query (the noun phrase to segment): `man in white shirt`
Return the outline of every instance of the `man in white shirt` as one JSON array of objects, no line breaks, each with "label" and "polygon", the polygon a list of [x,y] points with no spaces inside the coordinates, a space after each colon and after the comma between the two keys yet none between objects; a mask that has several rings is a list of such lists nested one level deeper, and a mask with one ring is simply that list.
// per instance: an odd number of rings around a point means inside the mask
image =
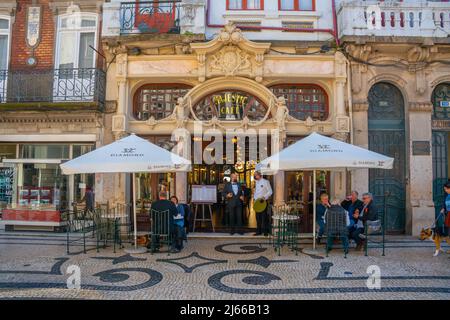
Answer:
[{"label": "man in white shirt", "polygon": [[[262,199],[266,201],[271,197],[273,193],[272,189],[268,180],[264,179],[261,173],[256,170],[254,174],[255,184],[255,188],[253,197],[254,203]],[[268,205],[264,210],[260,212],[256,212],[257,228],[257,232],[253,235],[257,236],[263,233],[266,237],[270,231],[270,221],[269,217],[267,213]]]}]

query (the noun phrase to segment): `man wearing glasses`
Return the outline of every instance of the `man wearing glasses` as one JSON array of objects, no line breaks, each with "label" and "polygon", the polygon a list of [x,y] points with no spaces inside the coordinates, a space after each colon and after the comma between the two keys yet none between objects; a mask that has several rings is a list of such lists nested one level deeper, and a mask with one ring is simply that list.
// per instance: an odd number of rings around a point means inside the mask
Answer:
[{"label": "man wearing glasses", "polygon": [[353,214],[353,218],[355,222],[354,228],[350,233],[350,238],[354,240],[357,243],[356,250],[362,250],[364,247],[364,241],[363,237],[365,229],[365,225],[366,221],[375,221],[378,217],[377,210],[373,202],[373,195],[370,193],[364,193],[362,198],[363,202],[363,206],[361,210],[355,210]]}]

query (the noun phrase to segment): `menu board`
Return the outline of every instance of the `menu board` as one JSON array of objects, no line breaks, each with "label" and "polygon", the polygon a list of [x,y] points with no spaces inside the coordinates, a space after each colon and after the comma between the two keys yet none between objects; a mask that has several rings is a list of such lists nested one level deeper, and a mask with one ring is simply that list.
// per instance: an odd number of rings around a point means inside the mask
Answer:
[{"label": "menu board", "polygon": [[4,168],[0,168],[0,202],[12,203],[11,202],[13,194],[14,175],[15,171],[14,168],[8,167],[2,167]]},{"label": "menu board", "polygon": [[194,203],[210,203],[212,204],[217,202],[217,186],[213,185],[192,185],[192,193],[191,202]]}]

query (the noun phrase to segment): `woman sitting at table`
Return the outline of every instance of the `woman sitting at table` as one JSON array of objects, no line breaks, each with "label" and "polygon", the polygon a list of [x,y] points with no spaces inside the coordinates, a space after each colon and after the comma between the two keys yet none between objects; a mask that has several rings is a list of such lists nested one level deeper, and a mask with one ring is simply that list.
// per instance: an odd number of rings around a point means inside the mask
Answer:
[{"label": "woman sitting at table", "polygon": [[174,233],[173,231],[174,245],[176,250],[181,251],[183,248],[184,230],[184,217],[185,215],[184,206],[178,203],[178,198],[175,196],[171,196],[171,200],[175,205],[177,209],[178,213],[178,215],[174,217]]}]

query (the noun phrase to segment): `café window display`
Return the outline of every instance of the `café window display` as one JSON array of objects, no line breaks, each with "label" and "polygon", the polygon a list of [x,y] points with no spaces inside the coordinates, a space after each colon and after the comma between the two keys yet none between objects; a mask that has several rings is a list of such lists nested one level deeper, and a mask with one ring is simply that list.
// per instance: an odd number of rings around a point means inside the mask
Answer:
[{"label": "caf\u00e9 window display", "polygon": [[230,120],[242,120],[245,116],[251,121],[258,121],[263,119],[267,112],[267,107],[256,97],[244,91],[228,90],[224,90],[209,95],[205,97],[192,108],[197,119],[203,121],[207,121],[215,117],[221,120],[229,121]]},{"label": "caf\u00e9 window display", "polygon": [[303,121],[310,117],[314,120],[325,121],[329,115],[329,104],[328,97],[324,89],[319,86],[310,84],[285,84],[281,85],[277,85],[270,88],[276,97],[283,96],[286,100],[286,104],[289,110],[289,115],[296,119]]},{"label": "caf\u00e9 window display", "polygon": [[156,120],[165,119],[173,113],[177,103],[178,98],[185,96],[191,87],[183,84],[152,84],[150,85],[146,85],[140,88],[136,93],[134,97],[133,112],[135,119],[145,121],[152,117]]},{"label": "caf\u00e9 window display", "polygon": [[[10,190],[10,196],[8,199],[8,208],[24,210],[50,210],[59,211],[69,208],[69,202],[71,198],[78,200],[84,197],[85,185],[93,185],[94,179],[94,175],[90,174],[82,175],[74,175],[74,184],[69,186],[69,177],[62,174],[60,167],[62,161],[77,157],[92,150],[94,146],[91,144],[20,144],[0,145],[0,150],[9,150],[8,157],[3,158],[3,165],[8,168],[8,179],[5,178],[5,174],[0,175],[0,179],[2,182],[2,190]],[[18,153],[19,157],[11,156],[12,150],[18,148]],[[5,181],[9,181],[7,187]],[[70,196],[74,192],[74,198]]]}]

